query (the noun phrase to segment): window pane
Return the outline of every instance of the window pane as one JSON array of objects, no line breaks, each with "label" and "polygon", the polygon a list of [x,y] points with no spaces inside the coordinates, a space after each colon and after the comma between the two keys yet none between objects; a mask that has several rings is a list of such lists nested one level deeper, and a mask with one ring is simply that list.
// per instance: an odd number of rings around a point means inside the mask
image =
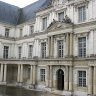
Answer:
[{"label": "window pane", "polygon": [[42,42],[44,43],[41,43],[41,54],[42,58],[45,58],[46,56],[46,42]]},{"label": "window pane", "polygon": [[64,12],[60,12],[62,13],[58,13],[58,19],[59,21],[63,21],[64,17]]}]

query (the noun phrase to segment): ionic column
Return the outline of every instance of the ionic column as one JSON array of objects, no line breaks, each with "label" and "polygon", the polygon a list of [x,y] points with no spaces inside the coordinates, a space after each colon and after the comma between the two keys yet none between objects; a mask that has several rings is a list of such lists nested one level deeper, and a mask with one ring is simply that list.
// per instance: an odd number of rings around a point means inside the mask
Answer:
[{"label": "ionic column", "polygon": [[20,81],[22,84],[23,80],[23,64],[21,64],[21,79]]},{"label": "ionic column", "polygon": [[1,68],[0,77],[0,82],[4,81],[3,80],[3,64],[1,64]]},{"label": "ionic column", "polygon": [[32,85],[33,81],[33,66],[31,65],[30,77],[30,82]]},{"label": "ionic column", "polygon": [[71,32],[70,34],[70,56],[74,55],[73,54],[73,36]]},{"label": "ionic column", "polygon": [[69,33],[66,33],[66,56],[69,56],[69,50],[70,52],[69,47]]},{"label": "ionic column", "polygon": [[48,55],[50,58],[50,51],[51,47],[50,49],[51,45],[51,39],[52,38],[48,37]]},{"label": "ionic column", "polygon": [[93,91],[95,96],[96,94],[96,66],[94,66],[94,70],[93,79],[94,77],[93,86]]},{"label": "ionic column", "polygon": [[35,85],[36,81],[36,65],[34,65],[33,68],[33,85]]},{"label": "ionic column", "polygon": [[64,88],[67,92],[68,88],[68,66],[66,66],[65,73],[65,78],[64,82],[65,80],[64,84]]},{"label": "ionic column", "polygon": [[51,36],[51,57],[55,56],[54,55],[54,38],[55,37]]},{"label": "ionic column", "polygon": [[50,73],[49,68],[49,64],[47,67],[47,73],[46,82],[46,86],[50,87],[48,86],[50,85],[49,82]]},{"label": "ionic column", "polygon": [[92,94],[92,80],[93,82],[92,77],[92,67],[89,67],[89,72],[88,70],[89,74],[88,77],[89,75],[88,80],[89,80],[88,83],[88,94]]},{"label": "ionic column", "polygon": [[18,73],[17,78],[17,82],[20,82],[20,64],[18,64]]},{"label": "ionic column", "polygon": [[52,65],[50,65],[50,88],[52,88],[53,83],[52,80],[53,82],[52,73]]},{"label": "ionic column", "polygon": [[73,78],[72,66],[70,66],[69,69],[69,90],[72,91],[72,76]]},{"label": "ionic column", "polygon": [[7,72],[7,64],[5,64],[4,67],[4,82],[6,82],[6,78],[7,74],[6,76]]}]

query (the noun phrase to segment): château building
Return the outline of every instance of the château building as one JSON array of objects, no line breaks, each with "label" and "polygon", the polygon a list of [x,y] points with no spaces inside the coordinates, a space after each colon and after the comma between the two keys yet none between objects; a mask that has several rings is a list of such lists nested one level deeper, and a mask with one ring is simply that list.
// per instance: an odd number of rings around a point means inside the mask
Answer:
[{"label": "ch\u00e2teau building", "polygon": [[66,96],[71,96],[73,93],[73,96],[89,96],[96,95],[96,0],[40,0],[23,8],[20,8],[0,1],[0,84],[3,85],[13,85],[27,87],[31,89],[37,89],[50,91],[54,93],[55,92],[62,94]]}]

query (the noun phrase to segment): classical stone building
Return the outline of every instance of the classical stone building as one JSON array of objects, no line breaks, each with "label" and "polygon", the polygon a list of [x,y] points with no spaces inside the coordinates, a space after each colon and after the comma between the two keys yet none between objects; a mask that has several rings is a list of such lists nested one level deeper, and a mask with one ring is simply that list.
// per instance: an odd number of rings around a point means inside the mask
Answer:
[{"label": "classical stone building", "polygon": [[5,84],[10,85],[10,84],[15,85],[20,85],[26,87],[51,91],[52,92],[59,92],[66,96],[73,94],[73,96],[87,96],[96,95],[96,0],[40,0],[36,2],[23,8],[19,8],[17,7],[0,1],[0,83],[1,85]]}]

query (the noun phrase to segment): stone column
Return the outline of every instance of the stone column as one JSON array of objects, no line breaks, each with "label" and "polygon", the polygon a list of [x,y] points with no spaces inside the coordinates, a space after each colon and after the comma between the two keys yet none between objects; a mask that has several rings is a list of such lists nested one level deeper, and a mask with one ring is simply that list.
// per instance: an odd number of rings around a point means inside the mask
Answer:
[{"label": "stone column", "polygon": [[93,77],[92,74],[92,67],[90,65],[89,69],[88,73],[89,71],[88,77],[89,75],[88,80],[89,80],[88,83],[88,94],[92,94],[92,80],[93,82],[92,77]]},{"label": "stone column", "polygon": [[96,94],[96,66],[94,66],[94,72],[93,79],[94,77],[93,86],[93,91],[95,96]]},{"label": "stone column", "polygon": [[23,64],[21,64],[21,77],[20,75],[21,79],[20,82],[23,83]]},{"label": "stone column", "polygon": [[53,80],[52,75],[52,65],[50,65],[50,87],[51,89],[53,85],[53,81],[52,83]]},{"label": "stone column", "polygon": [[73,56],[73,36],[71,32],[70,35],[70,56]]},{"label": "stone column", "polygon": [[37,84],[36,83],[36,65],[34,65],[33,68],[33,85]]},{"label": "stone column", "polygon": [[4,67],[4,82],[6,82],[7,70],[7,64],[5,64]]},{"label": "stone column", "polygon": [[51,36],[51,54],[50,52],[52,58],[54,55],[54,38],[55,37]]},{"label": "stone column", "polygon": [[65,79],[64,82],[65,80],[64,84],[64,88],[67,92],[68,88],[68,66],[66,66],[66,67],[65,71],[66,69],[65,74]]},{"label": "stone column", "polygon": [[66,33],[66,56],[69,56],[69,50],[70,52],[69,47],[69,33]]},{"label": "stone column", "polygon": [[72,83],[73,79],[72,81],[73,76],[72,67],[71,65],[69,68],[69,91],[73,91],[72,90],[73,85],[72,87],[73,84]]},{"label": "stone column", "polygon": [[1,64],[1,68],[0,72],[1,70],[0,75],[0,82],[4,81],[3,80],[3,64]]},{"label": "stone column", "polygon": [[30,77],[30,82],[32,85],[33,81],[33,66],[31,65]]},{"label": "stone column", "polygon": [[20,64],[18,64],[18,73],[17,78],[17,82],[20,82]]},{"label": "stone column", "polygon": [[48,55],[50,58],[50,51],[51,47],[50,49],[51,45],[51,39],[52,38],[48,37]]},{"label": "stone column", "polygon": [[49,78],[50,76],[49,65],[47,65],[47,71],[46,82],[46,86],[50,87],[49,86]]}]

